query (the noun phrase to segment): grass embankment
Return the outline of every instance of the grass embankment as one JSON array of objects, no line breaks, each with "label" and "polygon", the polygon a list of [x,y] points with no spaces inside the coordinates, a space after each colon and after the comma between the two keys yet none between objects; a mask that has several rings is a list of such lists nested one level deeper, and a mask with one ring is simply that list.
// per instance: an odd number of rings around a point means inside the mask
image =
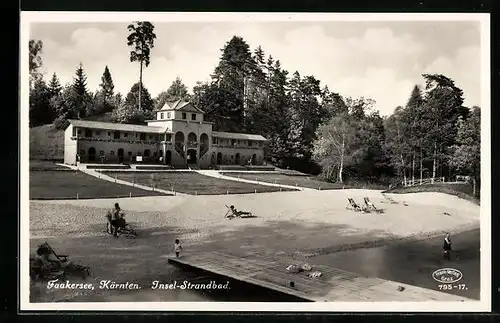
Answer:
[{"label": "grass embankment", "polygon": [[416,186],[404,187],[400,187],[384,191],[383,193],[402,194],[408,193],[431,192],[443,193],[453,195],[458,197],[475,203],[479,205],[480,201],[478,198],[473,196],[473,192],[471,184],[462,183],[464,184],[452,183],[437,183],[435,184],[428,184]]},{"label": "grass embankment", "polygon": [[40,199],[44,200],[53,199],[69,199],[110,198],[167,195],[157,192],[144,190],[139,188],[115,183],[99,179],[81,172],[72,170],[48,161],[41,161],[31,160],[30,165],[29,181],[30,189],[30,199],[35,200]]}]

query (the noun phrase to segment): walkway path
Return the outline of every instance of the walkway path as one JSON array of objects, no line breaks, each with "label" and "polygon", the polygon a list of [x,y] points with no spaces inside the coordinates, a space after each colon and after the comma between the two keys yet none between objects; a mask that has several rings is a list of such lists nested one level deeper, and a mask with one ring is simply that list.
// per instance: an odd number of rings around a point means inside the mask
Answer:
[{"label": "walkway path", "polygon": [[265,186],[269,186],[285,188],[296,190],[307,191],[316,191],[315,189],[300,187],[289,185],[277,184],[259,181],[240,178],[222,175],[219,171],[213,170],[195,170],[200,174],[216,178],[234,181],[240,182],[244,182],[253,184],[257,184]]}]

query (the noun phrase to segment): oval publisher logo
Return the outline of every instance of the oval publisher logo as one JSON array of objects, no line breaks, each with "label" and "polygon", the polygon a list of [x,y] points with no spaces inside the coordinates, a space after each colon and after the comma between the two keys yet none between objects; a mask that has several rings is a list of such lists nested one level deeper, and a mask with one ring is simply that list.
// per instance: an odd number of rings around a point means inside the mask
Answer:
[{"label": "oval publisher logo", "polygon": [[433,279],[441,283],[455,283],[459,281],[463,278],[463,275],[459,270],[451,268],[442,268],[444,269],[439,269],[433,272],[432,275]]}]

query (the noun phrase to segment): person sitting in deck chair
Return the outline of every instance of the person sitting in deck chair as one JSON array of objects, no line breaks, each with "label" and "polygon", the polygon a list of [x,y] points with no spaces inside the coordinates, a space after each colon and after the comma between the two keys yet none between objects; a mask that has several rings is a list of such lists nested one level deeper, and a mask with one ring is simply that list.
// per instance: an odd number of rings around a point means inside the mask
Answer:
[{"label": "person sitting in deck chair", "polygon": [[377,212],[379,212],[382,211],[375,207],[375,206],[369,199],[368,197],[364,197],[364,202],[366,206],[368,209],[372,209]]},{"label": "person sitting in deck chair", "polygon": [[362,208],[355,202],[353,198],[348,198],[349,204],[347,207],[348,209],[352,209],[356,211],[362,211]]},{"label": "person sitting in deck chair", "polygon": [[36,257],[36,262],[40,269],[39,274],[40,277],[59,276],[63,274],[65,268],[72,264],[69,262],[64,262],[57,258],[54,254],[52,250],[48,247],[44,245],[40,245],[36,252],[37,256]]},{"label": "person sitting in deck chair", "polygon": [[250,212],[244,211],[238,211],[233,204],[229,208],[226,204],[226,207],[228,207],[228,213],[226,213],[226,217],[230,218],[239,217],[248,217],[254,215]]}]

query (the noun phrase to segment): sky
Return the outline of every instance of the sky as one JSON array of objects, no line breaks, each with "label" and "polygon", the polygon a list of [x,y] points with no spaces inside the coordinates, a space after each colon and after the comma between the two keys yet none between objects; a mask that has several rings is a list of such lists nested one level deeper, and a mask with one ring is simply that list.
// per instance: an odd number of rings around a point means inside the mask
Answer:
[{"label": "sky", "polygon": [[[282,67],[291,74],[298,70],[302,76],[313,75],[331,90],[344,96],[359,97],[368,97],[376,101],[375,109],[383,115],[390,115],[398,105],[405,105],[414,86],[424,84],[422,73],[439,73],[451,78],[463,91],[466,106],[481,105],[481,68],[480,23],[473,21],[304,21],[231,22],[154,22],[157,38],[151,53],[151,64],[144,70],[143,81],[153,97],[169,87],[176,77],[180,77],[191,91],[197,81],[207,81],[218,63],[223,46],[234,36],[241,36],[253,50],[260,45],[267,55],[280,60]],[[126,43],[128,23],[114,22],[66,23],[39,22],[31,24],[30,39],[42,40],[44,44],[42,56],[44,77],[47,81],[55,72],[63,84],[71,82],[78,64],[82,63],[87,76],[89,90],[96,91],[105,66],[109,67],[115,86],[115,91],[125,95],[139,78],[139,64],[130,62],[130,49]]]}]

